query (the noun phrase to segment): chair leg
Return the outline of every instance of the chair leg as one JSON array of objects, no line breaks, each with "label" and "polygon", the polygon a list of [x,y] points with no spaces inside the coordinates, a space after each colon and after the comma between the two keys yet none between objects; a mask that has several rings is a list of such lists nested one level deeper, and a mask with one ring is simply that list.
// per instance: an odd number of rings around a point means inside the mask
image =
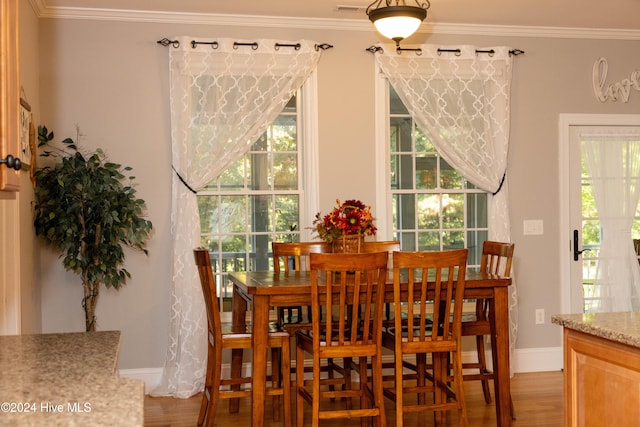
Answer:
[{"label": "chair leg", "polygon": [[[479,367],[480,374],[485,374],[489,372],[487,369],[485,350],[484,343],[484,336],[476,336],[477,355],[480,368]],[[481,380],[485,402],[489,405],[492,401],[491,397],[489,383],[487,379]]]},{"label": "chair leg", "polygon": [[[243,349],[232,349],[232,354],[231,377],[234,378],[240,378],[242,375],[242,371]],[[229,400],[229,413],[239,413],[239,398],[234,398]],[[241,386],[239,384],[230,386],[232,390],[240,390]],[[221,354],[219,363],[221,363]]]},{"label": "chair leg", "polygon": [[[447,381],[448,357],[447,353],[440,352],[436,353],[432,353],[433,361],[434,391],[434,402],[436,405],[446,403],[447,396],[443,388]],[[440,410],[441,411],[434,411],[434,421],[436,426],[444,425],[445,418],[444,417],[444,412]],[[456,375],[455,368],[454,366],[454,375]]]},{"label": "chair leg", "polygon": [[217,409],[217,404],[220,399],[220,390],[222,362],[222,356],[221,351],[214,351],[212,375],[211,392],[206,417],[206,427],[213,427],[214,425]]},{"label": "chair leg", "polygon": [[455,398],[458,405],[459,421],[459,425],[462,427],[467,427],[468,423],[466,407],[466,401],[464,391],[462,365],[461,357],[459,353],[457,354],[454,353],[453,355],[454,361],[454,380]]},{"label": "chair leg", "polygon": [[[417,381],[416,386],[424,388],[426,384],[426,368],[427,370],[426,361],[426,353],[418,353],[415,355],[416,359],[416,368]],[[426,393],[422,392],[418,394],[417,399],[418,404],[425,404],[426,400]]]},{"label": "chair leg", "polygon": [[[271,350],[271,375],[270,379],[272,388],[277,388],[281,383],[280,366],[284,356],[282,349],[278,347],[273,347]],[[272,405],[273,421],[280,421],[280,396],[275,394],[272,398]]]},{"label": "chair leg", "polygon": [[214,380],[213,378],[214,372],[213,373],[214,363],[214,356],[212,347],[208,344],[208,356],[204,389],[202,398],[200,411],[198,416],[197,423],[198,426],[202,426],[204,422],[209,406],[211,402],[212,385]]},{"label": "chair leg", "polygon": [[197,426],[202,426],[204,422],[205,418],[211,399],[211,387],[206,384],[205,386],[201,403],[201,406],[197,422]]},{"label": "chair leg", "polygon": [[304,350],[296,345],[296,374],[294,384],[295,384],[296,402],[296,427],[303,427],[304,421],[304,407],[303,409],[304,401],[300,389],[304,387]]},{"label": "chair leg", "polygon": [[288,337],[283,340],[280,363],[281,363],[281,370],[283,381],[282,380],[284,407],[284,427],[291,427],[291,398],[290,394],[291,390],[291,362],[290,339]]}]

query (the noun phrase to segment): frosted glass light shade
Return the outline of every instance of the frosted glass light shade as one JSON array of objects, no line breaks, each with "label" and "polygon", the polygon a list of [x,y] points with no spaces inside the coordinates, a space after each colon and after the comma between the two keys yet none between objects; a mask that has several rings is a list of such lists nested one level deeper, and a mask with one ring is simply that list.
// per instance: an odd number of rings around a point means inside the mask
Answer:
[{"label": "frosted glass light shade", "polygon": [[421,23],[426,18],[427,10],[420,7],[401,5],[403,6],[390,6],[382,7],[368,11],[369,18],[373,23],[377,30],[384,36],[397,42],[411,35],[417,30]]},{"label": "frosted glass light shade", "polygon": [[422,21],[414,17],[400,16],[394,17],[383,18],[374,22],[374,25],[379,33],[388,38],[393,40],[406,38],[413,34],[419,27]]}]

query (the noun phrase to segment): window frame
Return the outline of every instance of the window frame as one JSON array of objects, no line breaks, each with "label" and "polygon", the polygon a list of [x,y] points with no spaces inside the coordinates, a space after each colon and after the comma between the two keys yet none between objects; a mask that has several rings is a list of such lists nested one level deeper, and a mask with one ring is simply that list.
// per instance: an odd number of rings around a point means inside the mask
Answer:
[{"label": "window frame", "polygon": [[[317,71],[314,70],[298,91],[296,108],[297,114],[297,142],[299,163],[298,168],[300,189],[299,193],[300,197],[299,202],[300,222],[306,218],[312,218],[319,209],[319,192],[317,191],[319,183],[319,170],[316,160],[319,152],[318,103]],[[223,321],[231,321],[231,311],[230,304],[224,300],[230,298],[229,293],[222,290],[223,286],[230,286],[229,280],[222,278],[228,274],[223,271],[214,271],[221,310],[221,317]],[[301,241],[311,240],[311,230],[299,222],[298,227],[299,237]],[[237,196],[247,196],[247,191],[238,191]],[[203,229],[199,236],[204,236]],[[261,235],[265,233],[257,232]],[[270,189],[269,194],[273,193]]]},{"label": "window frame", "polygon": [[[376,214],[378,229],[378,240],[391,240],[395,239],[393,227],[393,198],[394,194],[391,189],[390,180],[391,173],[389,140],[390,136],[390,99],[388,87],[389,83],[380,70],[376,66],[374,82],[375,145],[376,189]],[[481,242],[478,242],[479,247],[476,255],[477,263],[468,263],[468,268],[479,268],[481,249]],[[467,233],[478,228],[468,228],[465,221],[464,231],[465,235],[464,246],[468,247]],[[487,199],[487,219],[491,214],[491,205]],[[445,193],[453,193],[457,192],[468,193],[465,191],[449,190]],[[470,252],[470,260],[475,258]],[[487,224],[487,236],[489,231],[489,224]],[[466,201],[465,203],[465,219],[466,215]]]}]

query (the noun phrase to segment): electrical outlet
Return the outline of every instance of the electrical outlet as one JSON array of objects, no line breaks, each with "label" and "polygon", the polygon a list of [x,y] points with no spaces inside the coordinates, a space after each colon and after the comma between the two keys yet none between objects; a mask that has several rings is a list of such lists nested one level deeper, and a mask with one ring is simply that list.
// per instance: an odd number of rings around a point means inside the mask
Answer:
[{"label": "electrical outlet", "polygon": [[536,309],[535,314],[535,318],[536,324],[544,324],[545,322],[545,313],[544,309]]}]

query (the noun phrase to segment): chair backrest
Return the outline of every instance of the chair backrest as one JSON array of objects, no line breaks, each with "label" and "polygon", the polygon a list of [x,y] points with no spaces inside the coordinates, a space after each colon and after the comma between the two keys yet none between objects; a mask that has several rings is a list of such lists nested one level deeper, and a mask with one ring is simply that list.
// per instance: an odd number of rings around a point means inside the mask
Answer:
[{"label": "chair backrest", "polygon": [[392,265],[393,252],[401,250],[400,241],[396,240],[390,241],[366,241],[363,243],[362,250],[363,253],[378,252],[387,252],[389,257],[388,262],[388,273],[391,273],[393,264]]},{"label": "chair backrest", "polygon": [[212,270],[209,253],[206,249],[194,249],[194,256],[196,265],[198,270],[206,308],[209,333],[215,344],[221,341],[222,333],[219,306],[216,287],[215,277]]},{"label": "chair backrest", "polygon": [[391,253],[395,251],[400,251],[400,241],[396,240],[391,241],[364,241],[362,248],[362,252],[366,253],[375,252],[387,252]]},{"label": "chair backrest", "polygon": [[314,242],[272,242],[272,253],[274,272],[281,272],[281,260],[285,273],[289,272],[291,268],[290,264],[291,262],[295,271],[309,271],[309,255],[312,253],[331,253],[331,244],[323,241],[316,241]]},{"label": "chair backrest", "polygon": [[481,271],[506,277],[510,276],[515,244],[509,243],[490,241],[484,241],[480,267]]},{"label": "chair backrest", "polygon": [[[380,345],[383,303],[388,255],[385,251],[375,253],[310,254],[312,310],[312,327],[315,347],[323,339],[332,342],[326,346],[366,345]],[[321,312],[334,314],[321,317],[314,314]]]},{"label": "chair backrest", "polygon": [[[406,306],[408,311],[405,322],[406,338],[407,342],[440,341],[457,341],[461,335],[461,323],[468,249],[428,252],[393,252],[394,270],[394,302],[396,329],[402,326],[401,307]],[[407,292],[401,292],[402,281],[407,282]],[[433,309],[429,310],[430,305]]]}]

